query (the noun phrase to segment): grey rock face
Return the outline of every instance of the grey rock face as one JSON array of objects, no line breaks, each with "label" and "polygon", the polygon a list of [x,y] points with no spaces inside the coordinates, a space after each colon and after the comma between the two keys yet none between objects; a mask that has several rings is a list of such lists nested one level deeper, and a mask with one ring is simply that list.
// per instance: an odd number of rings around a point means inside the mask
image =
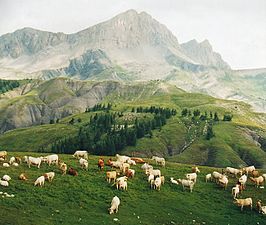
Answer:
[{"label": "grey rock face", "polygon": [[215,67],[221,69],[230,69],[230,66],[226,63],[218,53],[214,52],[208,40],[202,41],[204,42],[199,43],[195,40],[191,40],[191,41],[181,44],[182,49],[184,53],[196,62],[201,65]]}]

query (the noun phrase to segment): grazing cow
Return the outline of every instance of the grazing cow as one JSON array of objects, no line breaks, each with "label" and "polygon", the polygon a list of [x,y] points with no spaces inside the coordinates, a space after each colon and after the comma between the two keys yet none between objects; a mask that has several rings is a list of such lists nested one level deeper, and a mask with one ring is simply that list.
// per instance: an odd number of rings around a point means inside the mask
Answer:
[{"label": "grazing cow", "polygon": [[111,161],[110,163],[112,168],[115,168],[122,169],[123,163],[119,161]]},{"label": "grazing cow", "polygon": [[43,158],[44,157],[39,157],[37,158],[29,156],[27,159],[27,162],[30,169],[31,164],[32,165],[36,165],[39,169]]},{"label": "grazing cow", "polygon": [[193,167],[192,168],[192,173],[200,173],[200,171],[197,166]]},{"label": "grazing cow", "polygon": [[59,159],[58,155],[57,154],[54,154],[50,155],[43,157],[43,161],[48,163],[49,167],[51,164],[55,164],[58,165]]},{"label": "grazing cow", "polygon": [[228,182],[229,182],[227,177],[224,175],[223,174],[222,178],[219,179],[219,185],[223,187],[225,190],[227,188]]},{"label": "grazing cow", "polygon": [[78,176],[78,172],[74,169],[71,167],[70,169],[69,167],[68,174],[74,176]]},{"label": "grazing cow", "polygon": [[241,177],[242,175],[242,170],[233,168],[231,167],[226,167],[225,172],[227,174],[233,174],[236,178],[239,173]]},{"label": "grazing cow", "polygon": [[27,176],[23,173],[22,172],[19,176],[19,179],[25,181],[27,180]]},{"label": "grazing cow", "polygon": [[195,184],[197,180],[197,174],[195,173],[188,173],[190,174],[186,174],[186,178],[189,180],[193,181]]},{"label": "grazing cow", "polygon": [[266,206],[262,206],[262,201],[260,200],[258,200],[256,205],[259,213],[264,214],[266,214]]},{"label": "grazing cow", "polygon": [[223,178],[221,177],[224,175],[216,171],[215,170],[212,174],[212,178],[214,179],[216,183],[218,183],[219,179]]},{"label": "grazing cow", "polygon": [[116,196],[114,197],[113,198],[111,203],[111,207],[109,209],[109,214],[117,213],[118,212],[118,208],[120,204],[120,199]]},{"label": "grazing cow", "polygon": [[170,178],[171,183],[178,185],[178,181],[176,179],[175,181],[173,177]]},{"label": "grazing cow", "polygon": [[153,170],[155,169],[150,169],[146,170],[146,175],[150,176],[149,175],[151,174],[155,176],[161,176],[161,171],[159,169]]},{"label": "grazing cow", "polygon": [[153,166],[149,165],[148,163],[144,163],[141,167],[141,169],[145,170],[146,171],[150,169],[153,169]]},{"label": "grazing cow", "polygon": [[19,166],[19,164],[15,162],[11,165],[17,167]]},{"label": "grazing cow", "polygon": [[109,183],[111,182],[112,179],[114,183],[115,182],[117,174],[117,172],[115,171],[108,171],[106,174],[106,178]]},{"label": "grazing cow", "polygon": [[55,175],[55,173],[53,172],[49,172],[44,174],[45,179],[49,181],[50,182],[54,179]]},{"label": "grazing cow", "polygon": [[211,180],[212,176],[212,174],[207,174],[205,177],[205,181],[206,183]]},{"label": "grazing cow", "polygon": [[165,165],[165,160],[166,159],[162,158],[155,156],[154,156],[153,155],[152,160],[155,160],[156,164],[161,165],[164,167]]},{"label": "grazing cow", "polygon": [[154,189],[161,191],[160,190],[162,182],[161,177],[157,177],[154,181]]},{"label": "grazing cow", "polygon": [[2,179],[2,180],[9,181],[11,180],[11,177],[8,175],[4,175]]},{"label": "grazing cow", "polygon": [[118,183],[119,189],[126,190],[127,190],[127,181],[126,180],[124,181],[119,181]]},{"label": "grazing cow", "polygon": [[131,156],[131,160],[133,160],[137,163],[145,163],[145,162],[142,158],[132,157]]},{"label": "grazing cow", "polygon": [[86,159],[82,158],[80,158],[79,162],[82,169],[88,170],[88,161]]},{"label": "grazing cow", "polygon": [[244,189],[245,189],[243,184],[242,183],[238,181],[236,185],[240,186],[239,187],[240,194],[241,193],[242,193]]},{"label": "grazing cow", "polygon": [[246,176],[245,174],[241,176],[238,181],[243,185],[244,189],[245,189],[246,184],[247,180],[247,174]]},{"label": "grazing cow", "polygon": [[87,151],[83,151],[79,150],[80,151],[76,151],[73,155],[73,157],[78,159],[81,158],[88,159],[88,152]]},{"label": "grazing cow", "polygon": [[98,168],[101,170],[105,169],[104,168],[104,161],[101,157],[98,161]]},{"label": "grazing cow", "polygon": [[250,206],[250,207],[252,211],[252,198],[247,198],[245,199],[236,199],[235,198],[234,203],[241,207],[241,211],[243,211],[243,207],[246,206]]},{"label": "grazing cow", "polygon": [[41,186],[44,186],[45,178],[44,176],[39,176],[41,177],[38,177],[34,183],[34,186],[39,186],[37,185]]},{"label": "grazing cow", "polygon": [[107,162],[108,167],[109,166],[112,166],[112,162],[113,162],[112,158],[109,158]]},{"label": "grazing cow", "polygon": [[190,192],[192,192],[193,188],[195,183],[193,181],[189,180],[181,179],[177,179],[177,182],[182,185],[183,189],[184,192],[185,188],[186,187],[190,189]]},{"label": "grazing cow", "polygon": [[251,172],[251,176],[254,177],[259,177],[260,175],[259,171],[255,170]]},{"label": "grazing cow", "polygon": [[67,164],[63,162],[64,163],[59,163],[59,168],[62,172],[62,175],[65,175],[67,170]]},{"label": "grazing cow", "polygon": [[258,176],[260,177],[250,177],[250,180],[254,183],[257,188],[262,185],[263,185],[264,181],[264,177],[262,176]]},{"label": "grazing cow", "polygon": [[122,170],[123,174],[127,173],[126,172],[130,167],[131,166],[127,163],[123,163],[121,168],[119,169]]},{"label": "grazing cow", "polygon": [[0,180],[0,185],[5,187],[9,186],[9,185],[8,181],[2,180]]},{"label": "grazing cow", "polygon": [[3,163],[3,167],[10,167],[9,163]]},{"label": "grazing cow", "polygon": [[131,169],[129,169],[127,170],[125,175],[129,178],[133,178],[135,175],[135,170]]},{"label": "grazing cow", "polygon": [[7,151],[0,151],[0,158],[3,158],[5,160],[7,156]]},{"label": "grazing cow", "polygon": [[239,198],[240,189],[240,185],[237,184],[236,186],[232,188],[232,194],[235,200],[238,196]]},{"label": "grazing cow", "polygon": [[250,166],[242,168],[243,172],[247,174],[248,176],[248,174],[253,172],[255,170],[255,166]]},{"label": "grazing cow", "polygon": [[126,156],[122,156],[118,154],[116,154],[117,161],[119,161],[123,163],[128,162],[126,161],[130,160],[130,157]]},{"label": "grazing cow", "polygon": [[16,161],[15,157],[11,157],[9,161],[10,166],[11,165]]},{"label": "grazing cow", "polygon": [[126,161],[128,162],[127,163],[130,165],[136,165],[136,162],[134,160],[130,159]]}]

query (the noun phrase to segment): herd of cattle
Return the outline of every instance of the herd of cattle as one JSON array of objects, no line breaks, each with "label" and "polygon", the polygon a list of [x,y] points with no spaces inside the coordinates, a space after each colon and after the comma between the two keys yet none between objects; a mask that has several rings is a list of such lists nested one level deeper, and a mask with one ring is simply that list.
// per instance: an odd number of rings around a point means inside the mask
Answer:
[{"label": "herd of cattle", "polygon": [[[161,173],[161,169],[154,169],[153,166],[147,163],[141,158],[132,157],[116,154],[116,160],[114,161],[110,158],[106,164],[111,167],[111,170],[106,172],[106,179],[109,183],[113,182],[112,186],[114,186],[119,190],[127,190],[128,186],[127,179],[135,177],[135,170],[131,168],[137,164],[143,164],[141,168],[147,176],[147,180],[151,189],[155,189],[160,191],[161,187],[165,182],[165,178]],[[266,174],[260,174],[258,170],[256,170],[254,166],[249,166],[241,169],[237,169],[230,167],[223,169],[221,173],[214,171],[204,177],[206,182],[212,181],[215,182],[226,190],[229,180],[229,176],[233,176],[239,180],[232,189],[232,195],[235,203],[240,207],[242,212],[244,206],[253,207],[253,203],[252,198],[239,199],[239,195],[246,189],[246,184],[249,176],[250,180],[254,183],[256,187],[264,188],[263,184],[265,183],[266,178]],[[71,167],[69,169],[65,162],[61,162],[58,155],[54,154],[43,157],[24,156],[23,159],[13,156],[7,161],[7,151],[0,151],[0,161],[3,161],[3,167],[18,166],[23,162],[27,164],[29,168],[33,165],[39,168],[42,163],[47,163],[49,166],[53,164],[57,165],[63,175],[67,174],[74,176],[78,176],[78,171]],[[183,190],[188,189],[192,192],[197,180],[197,174],[201,172],[198,167],[195,166],[190,173],[185,174],[185,179],[178,179],[170,178],[170,183],[182,186]],[[85,170],[88,170],[88,151],[76,151],[73,155],[73,157],[79,160],[80,167]],[[48,172],[35,179],[34,186],[44,186],[45,181],[52,182],[55,176],[55,172]],[[118,208],[120,204],[120,200],[116,195],[111,202],[111,207],[108,209],[110,214],[118,212]],[[165,159],[153,155],[152,159],[159,166],[165,167]],[[10,176],[6,174],[0,180],[0,186],[9,186]],[[258,200],[256,204],[259,213],[266,214],[266,206],[262,206],[262,201]],[[103,158],[99,158],[98,163],[98,169],[103,170],[105,164]],[[18,177],[19,179],[24,181],[28,179],[26,173],[21,173]],[[0,192],[0,194],[3,194],[7,197],[14,197],[14,195],[10,195],[6,193]]]}]

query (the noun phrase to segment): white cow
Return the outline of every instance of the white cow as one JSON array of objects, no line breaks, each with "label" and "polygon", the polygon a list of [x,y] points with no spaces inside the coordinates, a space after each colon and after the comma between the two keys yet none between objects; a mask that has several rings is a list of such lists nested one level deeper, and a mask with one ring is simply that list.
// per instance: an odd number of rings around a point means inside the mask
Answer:
[{"label": "white cow", "polygon": [[118,208],[120,204],[120,199],[116,196],[114,197],[113,198],[111,203],[111,207],[109,209],[109,214],[117,213],[118,212]]},{"label": "white cow", "polygon": [[8,175],[4,175],[2,179],[6,181],[10,181],[11,179],[12,178]]},{"label": "white cow", "polygon": [[148,163],[144,163],[141,167],[141,169],[145,170],[145,171],[149,169],[153,169],[153,166],[149,165]]},{"label": "white cow", "polygon": [[27,162],[30,169],[31,164],[32,165],[36,165],[39,169],[43,158],[44,157],[39,157],[37,158],[29,156],[27,159]]},{"label": "white cow", "polygon": [[49,181],[50,182],[54,179],[55,175],[55,173],[53,172],[49,172],[44,174],[45,179]]},{"label": "white cow", "polygon": [[165,166],[165,159],[164,158],[156,157],[158,156],[154,156],[153,155],[152,160],[155,160],[156,164],[160,165]]},{"label": "white cow", "polygon": [[76,151],[73,155],[73,157],[78,159],[81,158],[88,159],[88,152],[87,151],[83,151],[80,150]]},{"label": "white cow", "polygon": [[44,186],[45,178],[44,176],[39,176],[41,177],[38,177],[34,183],[34,186],[39,186],[37,185],[41,186]]},{"label": "white cow", "polygon": [[116,154],[117,161],[119,161],[123,163],[128,162],[126,161],[131,160],[130,157],[126,156],[121,156],[123,155]]},{"label": "white cow", "polygon": [[0,184],[1,186],[5,186],[5,187],[9,186],[9,185],[8,181],[2,180],[0,180]]},{"label": "white cow", "polygon": [[50,155],[43,157],[43,161],[48,163],[49,167],[51,164],[55,164],[58,165],[59,159],[58,155],[57,154],[54,154]]},{"label": "white cow", "polygon": [[81,168],[88,170],[88,161],[86,159],[82,158],[81,157],[79,161]]}]

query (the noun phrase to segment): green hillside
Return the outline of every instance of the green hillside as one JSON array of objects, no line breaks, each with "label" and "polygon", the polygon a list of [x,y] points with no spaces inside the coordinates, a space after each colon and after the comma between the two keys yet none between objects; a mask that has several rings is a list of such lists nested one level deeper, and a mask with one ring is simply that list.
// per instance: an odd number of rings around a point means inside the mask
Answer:
[{"label": "green hillside", "polygon": [[[152,82],[145,91],[140,94],[141,88],[139,85],[139,91],[136,87],[130,91],[123,91],[115,92],[107,96],[102,102],[105,103],[112,102],[112,107],[111,112],[123,113],[123,115],[118,121],[119,124],[130,123],[138,118],[147,122],[153,116],[150,114],[132,113],[132,108],[156,106],[157,107],[168,107],[177,110],[177,114],[169,119],[166,124],[159,129],[152,130],[152,136],[145,136],[137,140],[136,146],[128,146],[124,148],[122,152],[131,155],[144,156],[149,157],[153,155],[162,155],[171,161],[212,166],[242,166],[248,164],[253,164],[261,168],[265,167],[266,157],[265,147],[259,147],[260,143],[254,138],[254,134],[259,136],[261,140],[265,140],[266,136],[265,125],[265,114],[257,114],[251,111],[249,105],[239,102],[216,99],[205,95],[199,94],[185,93],[178,90],[173,90],[169,93],[158,93],[155,95],[151,95],[152,87],[157,82]],[[98,112],[90,112],[88,113],[82,113],[61,119],[59,123],[23,128],[12,130],[0,135],[0,149],[11,151],[28,151],[31,149],[35,151],[51,151],[52,144],[59,140],[77,135],[80,128],[85,125],[90,121],[91,116]],[[211,121],[214,135],[216,135],[207,141],[204,132],[206,125],[205,120],[201,120],[200,116],[193,118],[190,116],[182,117],[181,112],[185,107],[193,113],[196,110],[200,110],[201,115],[207,114],[207,121]],[[233,115],[233,119],[230,123],[222,121],[224,114],[229,114]],[[217,112],[219,118],[219,122],[215,122],[209,117]],[[71,119],[76,122],[70,124]]]},{"label": "green hillside", "polygon": [[[1,165],[1,171],[0,176],[7,174],[11,176],[10,186],[5,188],[0,185],[0,191],[15,195],[15,198],[0,198],[1,210],[0,212],[1,220],[0,224],[40,225],[57,224],[123,224],[131,225],[136,224],[143,224],[147,225],[154,224],[212,224],[223,225],[232,224],[236,225],[263,224],[265,220],[264,216],[258,214],[256,210],[245,209],[242,213],[239,208],[233,204],[233,199],[231,195],[231,188],[236,182],[236,178],[229,178],[230,183],[226,191],[214,183],[205,183],[205,175],[215,170],[222,171],[219,169],[204,167],[200,167],[201,172],[192,193],[182,191],[182,187],[170,183],[170,177],[179,178],[183,178],[185,173],[191,172],[191,166],[167,162],[165,168],[160,168],[166,179],[166,183],[162,186],[161,191],[151,190],[147,181],[147,177],[141,169],[139,165],[131,167],[136,170],[136,176],[128,181],[128,191],[119,191],[106,182],[104,173],[110,169],[106,166],[103,173],[97,170],[97,156],[89,156],[89,167],[88,171],[84,171],[79,168],[78,161],[73,159],[71,155],[60,155],[60,159],[69,165],[78,170],[79,176],[73,177],[68,175],[62,176],[57,168],[53,166],[42,165],[40,169],[33,167],[29,169],[24,163],[18,167],[4,168]],[[255,188],[252,184],[248,182],[247,187],[241,196],[243,198],[248,197],[252,197],[254,202],[260,199],[265,203],[266,199],[265,190]],[[55,180],[51,183],[46,182],[44,187],[34,187],[33,183],[37,177],[48,171],[56,171]],[[107,210],[110,206],[110,202],[116,194],[121,200],[121,204],[118,213],[114,215],[109,215]],[[29,176],[29,180],[24,182],[17,179],[18,175],[22,172]],[[14,152],[9,155],[20,156],[26,155],[23,153],[18,153]],[[39,154],[29,152],[26,154],[36,156],[41,154]],[[107,156],[103,158],[107,161]],[[114,221],[115,217],[119,221]]]}]

